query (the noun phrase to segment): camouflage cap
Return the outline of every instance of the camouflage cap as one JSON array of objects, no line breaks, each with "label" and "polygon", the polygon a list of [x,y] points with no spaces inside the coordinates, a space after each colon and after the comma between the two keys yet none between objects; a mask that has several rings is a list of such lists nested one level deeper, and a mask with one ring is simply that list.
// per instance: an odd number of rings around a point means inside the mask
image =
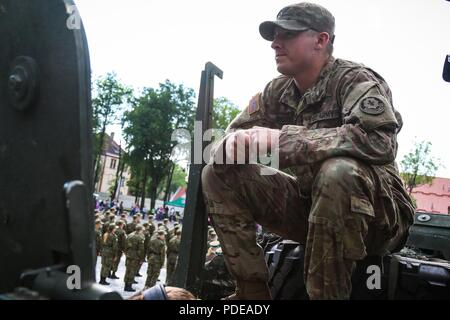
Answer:
[{"label": "camouflage cap", "polygon": [[160,235],[164,235],[165,237],[166,233],[164,230],[158,230],[157,235],[162,236]]},{"label": "camouflage cap", "polygon": [[142,225],[145,227],[149,226],[149,223],[148,222],[144,222]]},{"label": "camouflage cap", "polygon": [[148,220],[151,220],[155,217],[153,215],[149,215],[148,218]]},{"label": "camouflage cap", "polygon": [[137,225],[135,229],[135,231],[137,231],[138,232],[143,230],[145,228],[141,225]]},{"label": "camouflage cap", "polygon": [[266,21],[260,24],[259,29],[261,36],[266,40],[273,41],[274,37],[274,32],[276,27],[291,31],[305,31],[309,29],[319,32],[326,32],[330,35],[331,43],[334,39],[335,19],[331,13],[325,8],[316,4],[305,2],[303,2],[298,4],[290,5],[284,8],[278,13],[276,21]]}]

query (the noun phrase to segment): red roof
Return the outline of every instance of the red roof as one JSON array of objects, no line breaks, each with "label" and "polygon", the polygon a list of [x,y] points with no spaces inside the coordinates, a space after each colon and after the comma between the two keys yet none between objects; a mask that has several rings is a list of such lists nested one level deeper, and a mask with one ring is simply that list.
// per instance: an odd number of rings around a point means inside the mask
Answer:
[{"label": "red roof", "polygon": [[450,179],[444,178],[434,178],[431,185],[426,184],[418,186],[412,190],[412,194],[416,200],[417,204],[417,211],[425,211],[429,212],[446,214],[450,214]]}]

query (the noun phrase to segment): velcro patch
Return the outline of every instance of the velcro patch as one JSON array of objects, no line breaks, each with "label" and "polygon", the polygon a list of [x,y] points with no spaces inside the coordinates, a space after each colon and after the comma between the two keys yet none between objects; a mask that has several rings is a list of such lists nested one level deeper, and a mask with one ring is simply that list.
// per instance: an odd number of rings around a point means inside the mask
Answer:
[{"label": "velcro patch", "polygon": [[260,94],[257,94],[251,99],[247,108],[249,116],[259,111],[260,109],[259,100]]},{"label": "velcro patch", "polygon": [[378,115],[383,113],[385,109],[385,105],[383,101],[379,98],[375,97],[367,97],[361,101],[360,106],[361,111],[367,114],[374,115]]},{"label": "velcro patch", "polygon": [[316,122],[324,120],[328,120],[338,118],[340,117],[340,113],[339,110],[328,110],[330,111],[325,111],[315,114],[311,117],[310,123],[312,124]]}]

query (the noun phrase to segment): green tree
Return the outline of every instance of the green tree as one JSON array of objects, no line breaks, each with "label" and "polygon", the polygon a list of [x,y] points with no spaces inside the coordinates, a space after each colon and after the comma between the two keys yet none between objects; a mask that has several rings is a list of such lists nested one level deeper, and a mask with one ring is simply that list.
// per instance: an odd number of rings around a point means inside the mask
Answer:
[{"label": "green tree", "polygon": [[177,187],[182,187],[186,188],[187,186],[186,178],[187,176],[186,170],[181,167],[182,166],[176,165],[173,173],[172,180],[170,188],[170,193],[176,192],[175,191],[179,188]]},{"label": "green tree", "polygon": [[415,187],[422,184],[431,184],[437,171],[441,165],[439,160],[431,155],[431,142],[423,141],[415,142],[413,150],[408,153],[403,159],[400,164],[401,164],[402,171],[401,175],[410,194]]},{"label": "green tree", "polygon": [[121,83],[117,78],[117,74],[110,72],[105,75],[100,77],[96,80],[93,94],[94,98],[92,99],[93,111],[94,151],[94,166],[95,170],[94,175],[94,185],[98,182],[100,170],[100,158],[104,147],[106,127],[117,122],[121,116],[124,104],[130,96],[132,91]]},{"label": "green tree", "polygon": [[164,202],[169,201],[170,194],[176,191],[180,187],[187,187],[186,178],[187,175],[185,170],[179,165],[174,162],[172,162],[171,170],[165,178],[163,182],[158,189],[158,194],[162,192],[164,193]]},{"label": "green tree", "polygon": [[240,109],[232,102],[228,99],[224,97],[219,97],[214,99],[213,108],[213,128],[225,130],[234,118],[240,113]]},{"label": "green tree", "polygon": [[[160,85],[158,89],[145,88],[139,97],[134,98],[132,102],[133,109],[125,114],[125,121],[124,136],[134,158],[134,166],[140,166],[140,173],[142,177],[141,204],[142,209],[147,193],[152,200],[150,209],[153,209],[156,199],[158,186],[168,174],[172,165],[171,154],[177,142],[171,140],[172,132],[176,129],[186,129],[192,131],[195,111],[193,98],[194,94],[193,89],[188,89],[181,85],[175,85],[168,80]],[[149,187],[146,186],[149,181]]]}]

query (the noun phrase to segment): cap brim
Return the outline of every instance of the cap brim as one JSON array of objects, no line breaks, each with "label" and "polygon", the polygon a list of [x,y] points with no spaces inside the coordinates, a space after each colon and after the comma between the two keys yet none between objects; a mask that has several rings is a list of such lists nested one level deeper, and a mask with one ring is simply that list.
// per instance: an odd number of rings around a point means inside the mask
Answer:
[{"label": "cap brim", "polygon": [[266,21],[260,24],[259,29],[259,31],[261,35],[264,39],[269,41],[273,41],[274,37],[274,32],[276,27],[291,31],[304,31],[310,29],[308,26],[303,25],[297,21],[295,20],[278,20],[276,21]]}]

